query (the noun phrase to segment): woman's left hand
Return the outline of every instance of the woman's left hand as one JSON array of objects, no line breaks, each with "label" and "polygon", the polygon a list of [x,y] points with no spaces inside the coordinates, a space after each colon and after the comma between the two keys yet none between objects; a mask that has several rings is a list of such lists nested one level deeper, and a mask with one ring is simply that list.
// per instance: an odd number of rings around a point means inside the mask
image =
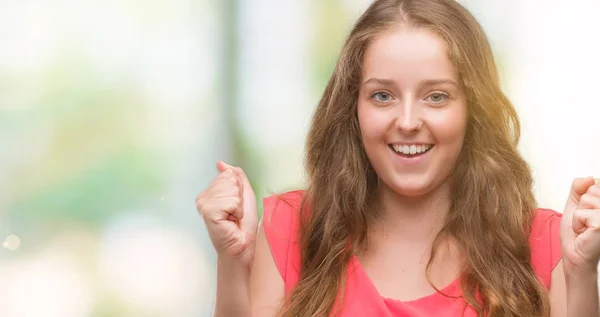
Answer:
[{"label": "woman's left hand", "polygon": [[596,179],[589,177],[575,179],[571,188],[571,192],[562,216],[560,232],[561,246],[565,273],[570,272],[580,272],[584,273],[591,272],[596,272],[600,258],[600,179]]}]

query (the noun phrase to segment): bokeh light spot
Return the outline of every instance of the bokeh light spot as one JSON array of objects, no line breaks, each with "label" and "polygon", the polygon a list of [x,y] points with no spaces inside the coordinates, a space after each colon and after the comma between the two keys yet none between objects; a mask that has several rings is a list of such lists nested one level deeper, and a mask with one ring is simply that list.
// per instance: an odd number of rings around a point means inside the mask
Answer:
[{"label": "bokeh light spot", "polygon": [[19,237],[15,235],[8,235],[2,244],[4,248],[9,250],[12,251],[16,251],[20,246],[21,241]]}]

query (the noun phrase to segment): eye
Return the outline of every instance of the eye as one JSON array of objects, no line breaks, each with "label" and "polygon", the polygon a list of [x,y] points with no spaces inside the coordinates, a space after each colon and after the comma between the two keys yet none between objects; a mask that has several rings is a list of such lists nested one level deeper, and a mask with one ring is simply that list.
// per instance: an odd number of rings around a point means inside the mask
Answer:
[{"label": "eye", "polygon": [[391,101],[393,99],[392,95],[386,92],[382,91],[378,92],[377,92],[371,95],[371,99],[375,99],[375,101],[384,103],[387,102]]},{"label": "eye", "polygon": [[444,93],[437,92],[428,96],[427,99],[431,102],[435,104],[439,104],[445,102],[449,97],[448,95]]}]

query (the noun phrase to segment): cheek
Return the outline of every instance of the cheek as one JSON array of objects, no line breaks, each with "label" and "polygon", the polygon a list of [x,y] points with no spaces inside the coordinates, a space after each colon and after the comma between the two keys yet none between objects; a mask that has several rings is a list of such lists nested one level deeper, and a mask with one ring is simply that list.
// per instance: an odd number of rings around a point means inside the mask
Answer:
[{"label": "cheek", "polygon": [[368,143],[377,142],[385,139],[388,129],[387,131],[388,124],[387,119],[389,122],[389,116],[386,116],[382,111],[378,111],[372,107],[358,105],[358,117],[361,134],[366,147]]},{"label": "cheek", "polygon": [[462,146],[466,132],[467,116],[466,109],[458,108],[453,111],[449,111],[442,116],[438,117],[435,122],[432,122],[432,126],[434,130],[433,133],[436,137],[438,142],[443,145],[457,147],[459,152]]}]

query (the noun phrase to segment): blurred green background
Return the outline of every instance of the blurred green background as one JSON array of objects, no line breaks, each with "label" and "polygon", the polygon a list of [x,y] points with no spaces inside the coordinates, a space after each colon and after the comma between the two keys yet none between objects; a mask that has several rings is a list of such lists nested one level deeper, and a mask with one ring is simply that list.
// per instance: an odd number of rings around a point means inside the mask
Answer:
[{"label": "blurred green background", "polygon": [[[214,298],[215,255],[194,204],[195,197],[216,176],[215,163],[220,159],[245,168],[259,198],[303,186],[303,143],[312,112],[327,81],[350,25],[371,1],[365,0],[32,0],[0,1],[0,244],[0,317],[209,316]],[[524,120],[522,150],[534,167],[539,201],[547,207],[560,210],[572,177],[600,172],[598,147],[586,146],[598,141],[599,101],[593,97],[595,75],[600,69],[598,49],[588,40],[600,26],[591,15],[598,6],[597,1],[573,0],[575,9],[557,7],[540,0],[474,1],[464,1],[484,26],[494,46],[506,91],[513,98]],[[557,26],[556,18],[570,23]],[[565,149],[579,149],[577,155]]]}]

